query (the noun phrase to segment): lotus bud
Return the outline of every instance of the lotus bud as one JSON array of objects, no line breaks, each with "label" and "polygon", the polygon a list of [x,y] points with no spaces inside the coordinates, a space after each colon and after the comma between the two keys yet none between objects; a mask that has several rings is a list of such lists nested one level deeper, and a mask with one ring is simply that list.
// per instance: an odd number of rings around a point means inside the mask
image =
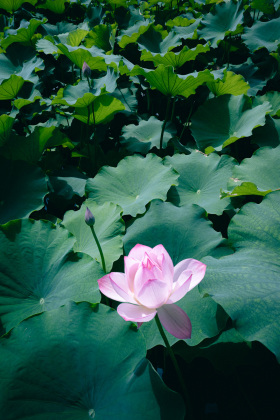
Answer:
[{"label": "lotus bud", "polygon": [[85,217],[85,221],[88,226],[93,226],[95,223],[95,219],[92,213],[88,207],[86,208]]},{"label": "lotus bud", "polygon": [[84,61],[82,68],[83,75],[87,78],[89,78],[91,75],[91,70],[87,63],[85,62]]}]

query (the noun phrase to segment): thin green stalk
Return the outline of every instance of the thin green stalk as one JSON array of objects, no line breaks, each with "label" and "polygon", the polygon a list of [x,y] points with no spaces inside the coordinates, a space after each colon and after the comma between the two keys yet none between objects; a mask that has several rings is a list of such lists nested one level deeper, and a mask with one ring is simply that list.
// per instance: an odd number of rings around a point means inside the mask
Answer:
[{"label": "thin green stalk", "polygon": [[[93,226],[90,226],[91,231],[98,248],[100,254],[102,266],[102,268],[105,274],[106,274],[106,267],[104,255],[99,241],[96,234]],[[104,296],[105,300],[107,306],[110,306],[110,301],[107,296],[103,295],[101,296]]]},{"label": "thin green stalk", "polygon": [[106,268],[104,256],[103,252],[98,239],[97,237],[93,226],[90,226],[90,228],[91,230],[96,243],[100,254],[102,265],[102,267],[105,274],[106,272]]},{"label": "thin green stalk", "polygon": [[190,119],[193,107],[195,101],[194,101],[191,106],[189,114],[185,123],[182,130],[181,134],[179,138],[179,142],[181,142],[181,139],[185,130],[185,129],[189,122],[189,118]]},{"label": "thin green stalk", "polygon": [[163,123],[161,132],[160,141],[160,150],[162,150],[163,140],[164,133],[165,127],[166,126],[169,113],[170,104],[171,100],[171,97],[168,97],[168,101],[167,103],[165,119]]},{"label": "thin green stalk", "polygon": [[176,102],[176,98],[174,96],[173,101],[172,108],[170,121],[172,122],[174,117],[175,107]]},{"label": "thin green stalk", "polygon": [[170,356],[178,378],[182,389],[186,405],[187,415],[188,420],[192,420],[193,418],[192,410],[191,406],[190,399],[186,386],[179,367],[176,358],[172,349],[169,343],[157,314],[156,314],[155,318],[157,326],[162,337],[164,341],[166,347]]}]

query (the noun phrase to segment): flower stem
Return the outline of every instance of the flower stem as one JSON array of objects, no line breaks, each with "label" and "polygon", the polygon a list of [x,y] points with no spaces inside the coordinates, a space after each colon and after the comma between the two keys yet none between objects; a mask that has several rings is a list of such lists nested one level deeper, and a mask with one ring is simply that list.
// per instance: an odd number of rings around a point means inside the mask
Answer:
[{"label": "flower stem", "polygon": [[91,230],[96,243],[100,254],[102,265],[102,267],[105,274],[106,272],[106,268],[104,256],[103,252],[98,239],[97,237],[93,226],[90,226],[90,228]]},{"label": "flower stem", "polygon": [[157,326],[170,356],[178,378],[182,389],[185,402],[186,406],[187,414],[186,418],[188,418],[188,420],[192,420],[193,418],[192,410],[191,406],[190,399],[186,386],[179,367],[176,358],[167,338],[160,321],[158,315],[156,314],[155,318]]},{"label": "flower stem", "polygon": [[165,119],[163,123],[161,132],[160,141],[160,150],[162,150],[163,143],[163,139],[165,127],[167,122],[169,111],[171,99],[171,97],[168,97],[168,100],[166,110]]}]

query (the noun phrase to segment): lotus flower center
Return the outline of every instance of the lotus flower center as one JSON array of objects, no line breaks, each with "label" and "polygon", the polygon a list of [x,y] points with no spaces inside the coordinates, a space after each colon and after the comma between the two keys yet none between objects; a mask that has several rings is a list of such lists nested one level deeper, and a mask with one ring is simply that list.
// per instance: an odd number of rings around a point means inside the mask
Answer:
[{"label": "lotus flower center", "polygon": [[90,418],[94,418],[95,417],[95,413],[94,409],[90,409],[88,412],[88,414]]}]

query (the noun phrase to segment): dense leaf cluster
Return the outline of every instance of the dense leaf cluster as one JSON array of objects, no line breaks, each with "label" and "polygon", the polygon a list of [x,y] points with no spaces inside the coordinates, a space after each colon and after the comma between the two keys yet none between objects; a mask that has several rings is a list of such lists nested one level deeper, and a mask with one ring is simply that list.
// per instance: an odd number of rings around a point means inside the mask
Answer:
[{"label": "dense leaf cluster", "polygon": [[[216,368],[229,372],[244,359],[253,361],[255,341],[263,344],[262,351],[280,360],[280,280],[280,1],[164,0],[160,2],[152,0],[0,0],[0,249],[0,317],[2,333],[0,359],[5,372],[1,376],[0,411],[3,419],[79,419],[88,418],[128,420],[184,419],[184,408],[180,396],[166,387],[153,368],[164,366],[160,347],[163,343],[154,320],[138,329],[121,319],[114,310],[102,304],[97,281],[104,275],[98,249],[84,220],[86,206],[94,213],[96,232],[104,253],[107,271],[123,271],[123,258],[137,242],[153,247],[162,243],[176,264],[184,258],[195,258],[207,264],[205,280],[178,303],[192,320],[193,336],[185,343],[168,334],[185,370],[188,363],[200,357],[209,358]],[[255,408],[248,404],[246,418],[255,418]],[[172,382],[165,373],[166,382]]]}]

